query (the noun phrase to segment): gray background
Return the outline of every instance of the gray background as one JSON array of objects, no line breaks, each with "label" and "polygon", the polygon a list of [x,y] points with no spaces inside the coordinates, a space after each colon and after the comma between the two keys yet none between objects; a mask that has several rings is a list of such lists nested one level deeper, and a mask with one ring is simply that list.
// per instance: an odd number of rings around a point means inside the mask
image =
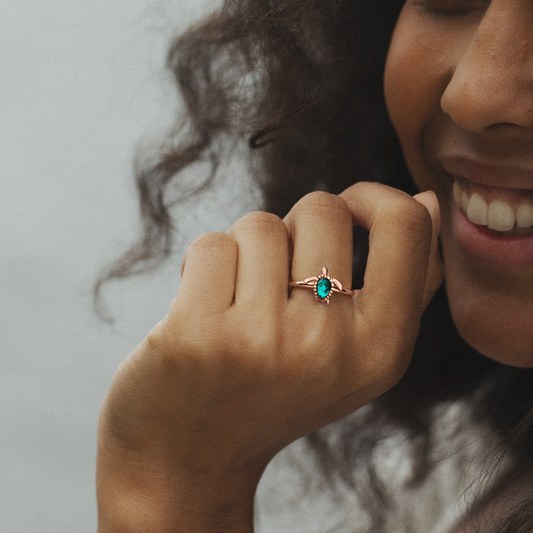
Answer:
[{"label": "gray background", "polygon": [[[157,273],[107,285],[104,295],[115,322],[111,327],[100,320],[92,309],[92,289],[98,272],[132,244],[140,229],[137,202],[132,176],[132,161],[137,146],[155,142],[171,124],[179,105],[163,61],[171,38],[201,16],[213,10],[221,0],[0,0],[0,495],[0,533],[87,533],[96,531],[96,503],[94,485],[97,416],[103,396],[118,364],[164,315],[177,289],[184,245]],[[264,533],[326,531],[337,522],[348,527],[353,521],[353,495],[347,494],[348,506],[339,506],[339,495],[325,490],[300,442],[288,450],[289,462],[283,454],[273,462],[260,489],[258,520]],[[257,205],[257,191],[246,186],[242,166],[237,158],[221,172],[227,178],[211,189],[199,202],[176,213],[185,243],[205,230],[225,230],[234,220]],[[203,170],[197,168],[185,176],[190,179]],[[302,494],[314,496],[300,502]]]},{"label": "gray background", "polygon": [[[135,190],[131,178],[131,165],[136,144],[155,139],[171,121],[176,105],[169,79],[162,66],[170,37],[204,12],[213,9],[214,2],[188,0],[1,0],[0,5],[0,426],[0,532],[94,532],[96,527],[94,475],[96,424],[99,405],[116,366],[164,314],[179,282],[180,256],[176,255],[159,273],[110,285],[104,294],[116,321],[112,327],[97,319],[92,308],[92,288],[97,272],[133,241],[139,228]],[[181,214],[191,237],[205,230],[224,228],[251,205],[234,200],[240,196],[238,188],[232,193],[226,184],[198,207]],[[216,198],[225,193],[222,205]]]}]

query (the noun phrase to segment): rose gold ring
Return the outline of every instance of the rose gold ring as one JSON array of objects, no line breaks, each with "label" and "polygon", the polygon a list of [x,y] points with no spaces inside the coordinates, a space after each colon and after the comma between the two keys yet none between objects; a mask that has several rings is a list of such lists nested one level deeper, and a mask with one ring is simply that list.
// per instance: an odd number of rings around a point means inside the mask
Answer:
[{"label": "rose gold ring", "polygon": [[328,275],[328,268],[323,267],[320,276],[308,278],[302,281],[291,281],[289,284],[290,287],[297,287],[313,289],[315,295],[314,302],[322,302],[329,306],[329,299],[332,293],[334,292],[350,296],[354,296],[356,291],[349,289],[343,287],[340,281],[333,278]]}]

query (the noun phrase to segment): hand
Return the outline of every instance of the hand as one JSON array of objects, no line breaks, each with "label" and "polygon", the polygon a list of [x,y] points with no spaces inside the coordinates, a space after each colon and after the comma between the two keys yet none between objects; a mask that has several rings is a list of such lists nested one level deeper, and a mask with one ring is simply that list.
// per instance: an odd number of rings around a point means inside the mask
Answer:
[{"label": "hand", "polygon": [[[266,465],[275,454],[290,442],[359,408],[392,387],[403,374],[410,361],[422,311],[442,280],[437,244],[439,212],[434,194],[422,193],[416,200],[401,192],[378,184],[358,183],[339,196],[313,192],[296,204],[284,221],[267,213],[251,213],[235,224],[227,234],[206,234],[194,241],[185,255],[180,287],[167,315],[118,369],[102,408],[99,426],[98,484],[101,531],[116,531],[108,525],[117,513],[116,498],[137,522],[136,528],[119,531],[250,531],[254,490]],[[300,288],[288,289],[289,282],[317,275],[325,265],[332,276],[349,287],[352,267],[352,228],[355,223],[370,229],[370,250],[363,288],[353,297],[333,293],[329,306],[313,302],[313,291]],[[154,513],[146,511],[146,500],[150,505]],[[154,516],[164,517],[157,526]]]}]

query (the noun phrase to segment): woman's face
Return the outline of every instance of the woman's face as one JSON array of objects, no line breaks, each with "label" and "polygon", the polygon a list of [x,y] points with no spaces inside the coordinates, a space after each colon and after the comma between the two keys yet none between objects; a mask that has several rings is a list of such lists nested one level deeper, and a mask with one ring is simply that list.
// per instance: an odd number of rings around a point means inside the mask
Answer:
[{"label": "woman's face", "polygon": [[385,69],[385,95],[390,115],[400,139],[408,166],[415,182],[421,190],[432,189],[438,195],[442,212],[441,234],[450,307],[457,328],[466,341],[483,354],[507,364],[533,368],[533,1],[526,0],[407,0],[396,26]]}]

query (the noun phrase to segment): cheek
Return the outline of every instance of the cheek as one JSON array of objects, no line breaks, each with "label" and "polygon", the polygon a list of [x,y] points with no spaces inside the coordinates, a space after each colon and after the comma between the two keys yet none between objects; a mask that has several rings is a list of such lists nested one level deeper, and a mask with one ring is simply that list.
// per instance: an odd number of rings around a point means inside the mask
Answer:
[{"label": "cheek", "polygon": [[415,54],[411,47],[400,38],[397,29],[392,42],[387,59],[384,76],[384,91],[386,104],[390,117],[402,143],[408,140],[410,134],[415,131],[420,109],[417,103],[420,90],[416,82],[419,75],[417,69],[414,68]]},{"label": "cheek", "polygon": [[424,153],[424,145],[427,132],[433,121],[442,115],[441,98],[449,79],[449,57],[434,39],[428,39],[426,24],[420,24],[420,16],[408,9],[400,17],[390,47],[385,70],[384,85],[385,100],[390,117],[400,141],[408,167],[417,186],[422,190],[430,188],[435,189],[435,185],[428,174]]},{"label": "cheek", "polygon": [[[424,175],[422,161],[423,134],[428,116],[427,104],[428,99],[419,83],[419,74],[415,65],[414,54],[408,54],[406,50],[395,50],[389,56],[385,76],[384,90],[388,112],[401,144],[408,167],[415,182],[420,189],[428,188],[422,176]],[[404,56],[398,53],[404,51]]]},{"label": "cheek", "polygon": [[441,99],[453,75],[455,67],[467,48],[476,25],[456,25],[446,21],[435,22],[425,17],[408,0],[398,21],[390,47],[385,70],[384,87],[385,97],[390,117],[398,135],[411,176],[420,190],[432,189],[437,193],[442,213],[441,240],[444,252],[448,298],[454,321],[462,337],[482,354],[504,363],[520,367],[533,367],[533,273],[521,277],[476,263],[464,255],[458,247],[454,233],[452,213],[455,208],[452,199],[452,182],[442,171],[437,155],[445,140],[454,139],[449,133],[456,131],[456,125],[441,109]]}]

